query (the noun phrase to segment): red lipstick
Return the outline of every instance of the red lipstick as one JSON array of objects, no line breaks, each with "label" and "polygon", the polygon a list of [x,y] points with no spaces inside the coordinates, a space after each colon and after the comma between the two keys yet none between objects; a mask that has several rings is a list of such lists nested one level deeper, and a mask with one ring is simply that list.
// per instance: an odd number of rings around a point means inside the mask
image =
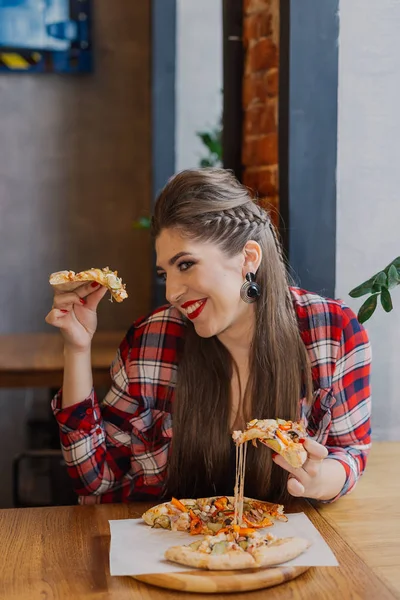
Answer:
[{"label": "red lipstick", "polygon": [[186,316],[191,320],[193,320],[199,316],[203,310],[206,304],[207,300],[208,299],[202,299],[204,300],[189,301],[183,304],[182,308],[186,309],[191,306],[199,302],[201,302],[200,306],[195,310],[193,312],[189,313],[186,312]]}]

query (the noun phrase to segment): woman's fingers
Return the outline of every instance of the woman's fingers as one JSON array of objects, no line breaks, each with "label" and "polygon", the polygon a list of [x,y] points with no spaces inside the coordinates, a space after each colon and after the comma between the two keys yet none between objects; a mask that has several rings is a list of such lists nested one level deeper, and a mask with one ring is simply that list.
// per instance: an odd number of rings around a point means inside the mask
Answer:
[{"label": "woman's fingers", "polygon": [[92,310],[96,310],[99,303],[104,296],[107,292],[107,288],[96,283],[92,282],[90,289],[90,293],[85,298],[86,304],[88,308]]},{"label": "woman's fingers", "polygon": [[100,301],[106,293],[107,289],[96,282],[91,282],[91,283],[83,285],[72,292],[65,292],[63,293],[57,292],[54,297],[53,304],[53,308],[63,309],[71,309],[74,305],[79,306],[83,306],[87,305],[91,310],[95,310]]},{"label": "woman's fingers", "polygon": [[280,466],[284,469],[290,473],[289,478],[287,484],[287,488],[289,492],[292,496],[298,497],[302,497],[305,495],[305,491],[309,484],[310,480],[310,475],[302,468],[295,468],[290,465],[282,456],[276,455],[273,459],[276,464]]},{"label": "woman's fingers", "polygon": [[306,438],[303,444],[304,448],[308,454],[308,460],[322,460],[326,458],[328,454],[327,448],[321,444],[310,438]]},{"label": "woman's fingers", "polygon": [[48,314],[45,318],[45,321],[49,324],[57,327],[62,328],[63,324],[63,319],[67,316],[70,311],[66,309],[57,309],[53,308]]},{"label": "woman's fingers", "polygon": [[305,496],[310,497],[316,497],[316,485],[321,472],[321,466],[323,462],[328,455],[328,451],[325,446],[311,439],[307,438],[304,442],[304,448],[307,453],[307,459],[301,468],[293,468],[281,455],[275,455],[273,459],[275,463],[290,473],[287,485],[287,489],[292,496],[301,497]]},{"label": "woman's fingers", "polygon": [[277,454],[273,456],[273,460],[277,465],[281,467],[287,471],[297,479],[301,482],[307,477],[307,473],[305,472],[303,468],[295,468],[291,465],[281,456],[281,455]]},{"label": "woman's fingers", "polygon": [[304,447],[307,452],[308,457],[306,461],[303,466],[303,468],[311,477],[316,476],[319,474],[321,466],[321,462],[328,456],[328,451],[325,446],[322,445],[311,439],[307,439],[304,443]]},{"label": "woman's fingers", "polygon": [[292,496],[299,497],[303,497],[305,494],[305,488],[301,482],[297,480],[294,476],[290,475],[287,484],[287,488],[289,492]]},{"label": "woman's fingers", "polygon": [[79,296],[77,292],[67,292],[69,293],[55,294],[53,301],[53,309],[71,309],[73,305],[82,306],[86,304],[86,300]]}]

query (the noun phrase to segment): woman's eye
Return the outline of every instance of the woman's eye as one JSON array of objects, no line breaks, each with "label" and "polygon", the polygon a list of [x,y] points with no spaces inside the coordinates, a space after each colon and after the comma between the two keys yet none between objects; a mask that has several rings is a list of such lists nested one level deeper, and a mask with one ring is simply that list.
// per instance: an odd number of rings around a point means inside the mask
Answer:
[{"label": "woman's eye", "polygon": [[179,264],[178,267],[180,271],[185,271],[189,269],[193,266],[194,263],[189,261],[186,261]]},{"label": "woman's eye", "polygon": [[157,272],[157,278],[163,281],[167,280],[166,279],[166,275],[165,271],[164,273],[159,272],[158,274]]}]

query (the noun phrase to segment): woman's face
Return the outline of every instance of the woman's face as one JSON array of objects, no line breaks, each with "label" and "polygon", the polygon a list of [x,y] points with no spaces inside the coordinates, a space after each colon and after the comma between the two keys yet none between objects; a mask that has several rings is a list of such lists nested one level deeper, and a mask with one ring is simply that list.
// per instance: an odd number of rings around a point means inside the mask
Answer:
[{"label": "woman's face", "polygon": [[246,250],[230,258],[214,243],[192,241],[182,236],[178,230],[163,229],[156,241],[157,271],[166,281],[166,299],[192,322],[199,336],[208,337],[220,335],[249,315],[250,306],[240,299],[240,290],[247,272],[258,270],[249,263],[249,257]]}]

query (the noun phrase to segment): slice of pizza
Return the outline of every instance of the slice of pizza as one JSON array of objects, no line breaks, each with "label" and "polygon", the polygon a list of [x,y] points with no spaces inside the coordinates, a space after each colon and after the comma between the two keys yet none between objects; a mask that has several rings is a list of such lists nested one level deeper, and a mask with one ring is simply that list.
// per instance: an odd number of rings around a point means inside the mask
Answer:
[{"label": "slice of pizza", "polygon": [[120,277],[118,277],[118,272],[110,270],[108,266],[102,269],[94,268],[77,273],[73,271],[62,271],[56,272],[50,275],[49,282],[55,289],[65,292],[73,291],[85,283],[90,281],[94,281],[107,288],[111,294],[111,299],[114,298],[117,302],[121,302],[128,297],[125,287]]},{"label": "slice of pizza", "polygon": [[284,563],[295,558],[305,551],[311,544],[307,539],[295,537],[278,538],[270,534],[264,535],[250,528],[245,529],[234,527],[226,532],[221,532],[214,536],[206,536],[202,539],[191,544],[171,547],[165,553],[165,559],[187,566],[212,570],[234,570],[267,567]]},{"label": "slice of pizza", "polygon": [[[179,499],[174,498],[170,501],[154,506],[141,515],[146,524],[156,528],[162,528],[177,531],[187,531],[193,535],[202,534],[216,534],[222,529],[233,524],[235,515],[234,497],[225,496],[212,497],[195,499]],[[283,505],[271,503],[244,497],[243,512],[241,524],[256,529],[272,526],[275,520],[287,521]]]},{"label": "slice of pizza", "polygon": [[304,425],[301,421],[296,422],[279,419],[266,419],[262,420],[254,419],[248,423],[245,431],[233,431],[232,438],[237,445],[241,445],[251,440],[255,446],[257,440],[269,447],[277,453],[283,456],[288,463],[295,468],[301,467],[307,459],[307,453],[303,446],[304,440],[307,434]]}]

